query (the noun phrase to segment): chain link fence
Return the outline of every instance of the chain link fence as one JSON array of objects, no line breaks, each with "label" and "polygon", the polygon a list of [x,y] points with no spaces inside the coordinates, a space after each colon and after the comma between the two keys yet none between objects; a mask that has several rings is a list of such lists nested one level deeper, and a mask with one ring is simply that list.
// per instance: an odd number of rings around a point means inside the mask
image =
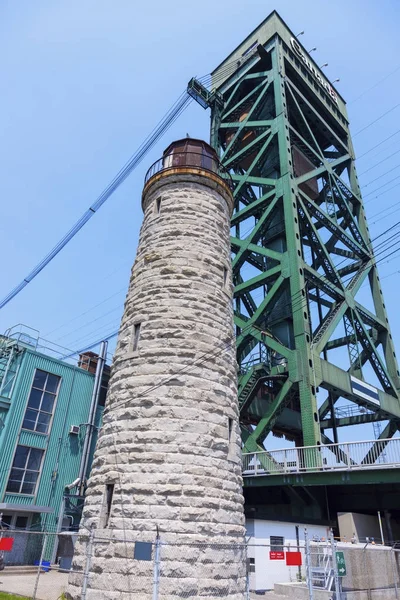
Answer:
[{"label": "chain link fence", "polygon": [[58,534],[52,532],[8,531],[1,532],[0,547],[0,591],[38,600],[56,600],[70,598],[74,600],[170,600],[186,599],[213,600],[252,600],[264,596],[268,600],[274,590],[282,599],[291,598],[309,600],[400,600],[400,547],[338,542],[332,539],[309,539],[305,534],[305,541],[291,545],[256,543],[241,544],[197,543],[177,543],[160,537],[135,539],[126,534],[110,531],[106,537],[95,531],[80,533],[65,532]]}]

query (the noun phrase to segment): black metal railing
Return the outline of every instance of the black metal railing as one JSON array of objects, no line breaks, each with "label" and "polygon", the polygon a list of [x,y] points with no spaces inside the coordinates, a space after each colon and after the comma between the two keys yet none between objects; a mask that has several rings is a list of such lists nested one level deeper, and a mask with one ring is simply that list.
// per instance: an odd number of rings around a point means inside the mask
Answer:
[{"label": "black metal railing", "polygon": [[233,190],[233,183],[232,178],[229,172],[220,162],[217,158],[207,153],[185,152],[174,152],[164,156],[151,165],[146,174],[145,179],[145,184],[156,174],[181,167],[193,167],[212,172],[220,176],[227,184]]}]

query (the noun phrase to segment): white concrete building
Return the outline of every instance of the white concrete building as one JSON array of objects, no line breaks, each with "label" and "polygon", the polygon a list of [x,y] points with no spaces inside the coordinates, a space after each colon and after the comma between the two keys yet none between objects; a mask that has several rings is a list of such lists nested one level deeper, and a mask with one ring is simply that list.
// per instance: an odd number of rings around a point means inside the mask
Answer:
[{"label": "white concrete building", "polygon": [[[313,525],[301,523],[295,523],[263,520],[259,519],[248,520],[246,522],[246,539],[248,543],[248,555],[250,575],[250,589],[256,591],[273,589],[275,583],[294,582],[305,576],[304,561],[304,531],[306,527],[309,539],[326,539],[329,535],[329,527],[322,525]],[[286,553],[300,551],[302,556],[302,567],[286,565]]]}]

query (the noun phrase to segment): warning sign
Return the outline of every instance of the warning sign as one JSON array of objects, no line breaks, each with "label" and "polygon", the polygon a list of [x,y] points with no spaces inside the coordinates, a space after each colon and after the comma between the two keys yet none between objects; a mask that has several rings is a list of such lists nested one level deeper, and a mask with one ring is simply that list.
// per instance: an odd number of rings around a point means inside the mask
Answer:
[{"label": "warning sign", "polygon": [[14,540],[14,538],[10,537],[8,538],[1,538],[0,541],[0,551],[11,551],[13,546]]},{"label": "warning sign", "polygon": [[269,556],[271,561],[272,560],[284,560],[285,558],[285,552],[283,551],[270,551]]},{"label": "warning sign", "polygon": [[289,566],[301,566],[302,564],[302,557],[301,552],[286,552],[286,565]]}]

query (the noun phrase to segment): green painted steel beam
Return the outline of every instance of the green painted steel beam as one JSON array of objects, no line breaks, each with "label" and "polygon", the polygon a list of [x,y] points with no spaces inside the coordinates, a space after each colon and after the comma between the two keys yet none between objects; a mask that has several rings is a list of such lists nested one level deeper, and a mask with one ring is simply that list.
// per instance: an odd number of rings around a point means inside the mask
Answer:
[{"label": "green painted steel beam", "polygon": [[[376,409],[376,404],[354,394],[352,390],[350,376],[348,372],[328,362],[321,359],[320,364],[321,371],[318,378],[319,384],[322,387],[350,400],[358,404],[369,406],[373,409]],[[400,404],[397,398],[383,391],[378,389],[379,401],[379,405],[381,409],[393,417],[400,418]]]},{"label": "green painted steel beam", "polygon": [[[245,59],[245,43],[237,51],[238,68],[218,82],[216,69],[213,85],[214,100],[211,104],[211,143],[231,173],[235,203],[231,242],[233,261],[235,320],[239,369],[239,388],[241,395],[243,440],[255,448],[264,443],[266,434],[275,428],[277,414],[284,422],[283,411],[290,398],[301,419],[301,429],[293,432],[297,445],[315,445],[323,439],[327,413],[338,398],[369,405],[352,392],[350,375],[354,374],[368,383],[368,369],[373,366],[387,392],[379,390],[380,414],[398,418],[400,411],[398,367],[354,164],[354,155],[345,106],[341,98],[335,103],[318,78],[304,75],[287,48],[292,34],[281,21],[274,27],[272,19],[269,28],[258,31],[258,48],[249,58]],[[252,396],[259,390],[256,373],[268,381],[269,401],[257,405],[258,432],[250,431]],[[364,284],[370,285],[374,308],[362,306],[357,294]],[[334,356],[347,346],[350,351],[348,370],[337,367]],[[318,412],[316,388],[326,388],[330,395]],[[259,371],[255,368],[250,382],[245,366],[259,360]],[[339,420],[339,427],[355,424],[350,420]],[[350,329],[343,335],[343,318]]]},{"label": "green painted steel beam", "polygon": [[234,291],[234,297],[240,296],[244,292],[249,292],[274,279],[281,274],[282,267],[279,265],[266,271],[261,274],[235,286]]},{"label": "green painted steel beam", "polygon": [[266,431],[272,430],[271,423],[272,420],[276,419],[278,413],[284,406],[283,400],[288,398],[289,393],[293,384],[289,379],[287,379],[271,404],[266,413],[259,422],[254,430],[246,440],[243,450],[245,452],[256,452],[260,450],[265,450],[262,444],[265,438]]},{"label": "green painted steel beam", "polygon": [[364,485],[369,484],[373,485],[384,484],[398,484],[400,477],[400,468],[378,468],[374,467],[369,469],[366,467],[360,470],[334,471],[327,471],[313,472],[289,475],[274,475],[251,477],[244,477],[243,481],[245,488],[255,487],[262,488],[289,486],[297,487],[310,486],[352,485]]},{"label": "green painted steel beam", "polygon": [[[335,418],[335,424],[337,428],[343,427],[364,424],[387,420],[387,417],[382,417],[380,413],[361,414],[349,417]],[[327,429],[331,429],[333,426],[333,419],[325,419],[320,421],[320,425],[323,430]]]}]

